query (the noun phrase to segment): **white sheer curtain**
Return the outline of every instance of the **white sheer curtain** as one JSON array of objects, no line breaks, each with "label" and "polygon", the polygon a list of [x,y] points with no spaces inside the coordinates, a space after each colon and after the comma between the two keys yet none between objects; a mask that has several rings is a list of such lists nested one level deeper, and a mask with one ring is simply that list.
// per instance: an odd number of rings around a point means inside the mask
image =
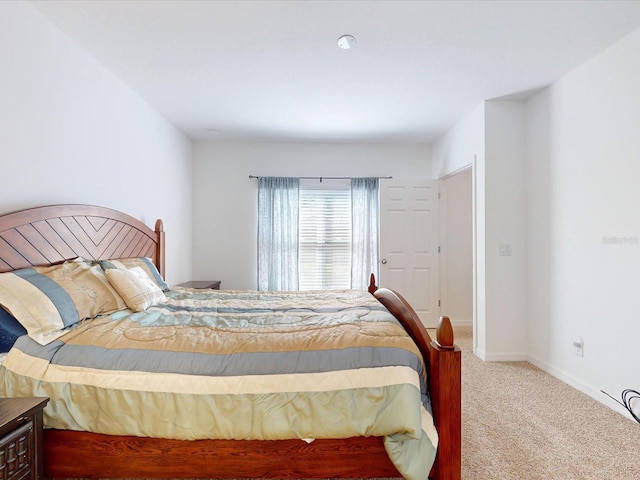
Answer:
[{"label": "white sheer curtain", "polygon": [[269,290],[298,290],[298,229],[299,179],[295,178],[267,177],[259,177],[258,205],[258,289],[262,291]]},{"label": "white sheer curtain", "polygon": [[379,178],[352,178],[351,183],[352,213],[352,248],[351,289],[367,290],[370,273],[374,273],[378,278],[378,269],[379,249],[378,245],[379,233]]}]

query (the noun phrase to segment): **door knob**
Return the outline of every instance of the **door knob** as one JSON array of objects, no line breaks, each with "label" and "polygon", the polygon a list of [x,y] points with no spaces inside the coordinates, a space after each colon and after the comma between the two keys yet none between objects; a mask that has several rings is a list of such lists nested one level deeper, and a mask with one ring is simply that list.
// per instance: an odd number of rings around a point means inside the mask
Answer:
[{"label": "door knob", "polygon": [[383,264],[387,264],[387,260],[386,259],[382,259],[381,262]]}]

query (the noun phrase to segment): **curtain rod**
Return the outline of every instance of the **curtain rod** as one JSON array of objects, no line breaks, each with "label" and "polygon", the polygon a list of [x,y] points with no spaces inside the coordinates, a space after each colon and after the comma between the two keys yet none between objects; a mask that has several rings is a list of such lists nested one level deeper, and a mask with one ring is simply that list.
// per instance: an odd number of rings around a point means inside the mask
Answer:
[{"label": "curtain rod", "polygon": [[[362,178],[360,177],[333,177],[327,176],[329,177],[317,176],[303,176],[301,177],[281,177],[284,178],[288,178],[311,179],[319,179],[321,182],[323,179],[330,180],[349,180],[355,178]],[[388,179],[392,179],[392,176],[376,176],[368,178]],[[260,176],[249,175],[249,179],[259,179]]]}]

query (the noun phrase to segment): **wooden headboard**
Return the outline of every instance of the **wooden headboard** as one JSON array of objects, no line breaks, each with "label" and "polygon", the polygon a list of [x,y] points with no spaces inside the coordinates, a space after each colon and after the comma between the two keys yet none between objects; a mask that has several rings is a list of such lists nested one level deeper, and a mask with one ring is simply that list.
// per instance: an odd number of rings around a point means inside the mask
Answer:
[{"label": "wooden headboard", "polygon": [[154,231],[139,220],[121,212],[104,207],[73,204],[64,204],[31,208],[6,214],[0,216],[0,272],[12,271],[17,269],[54,264],[81,256],[90,260],[105,260],[119,258],[148,257],[153,260],[162,276],[165,277],[165,253],[163,225],[161,220],[157,220]]}]

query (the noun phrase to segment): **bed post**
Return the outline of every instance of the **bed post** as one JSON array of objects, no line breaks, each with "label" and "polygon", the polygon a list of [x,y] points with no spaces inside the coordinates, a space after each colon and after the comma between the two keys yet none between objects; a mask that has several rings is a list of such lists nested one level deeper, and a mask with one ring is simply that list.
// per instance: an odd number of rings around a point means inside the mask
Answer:
[{"label": "bed post", "polygon": [[373,295],[378,288],[376,284],[375,277],[376,276],[372,273],[370,276],[370,282],[368,288],[368,292]]},{"label": "bed post", "polygon": [[156,249],[156,265],[162,278],[165,279],[165,233],[163,227],[163,223],[161,219],[158,219],[155,224],[155,230],[157,238]]},{"label": "bed post", "polygon": [[436,332],[436,341],[432,341],[430,346],[429,371],[429,380],[433,412],[436,426],[440,439],[436,460],[432,472],[434,478],[445,480],[459,480],[461,476],[461,351],[454,343],[454,336],[449,317],[441,316]]}]

